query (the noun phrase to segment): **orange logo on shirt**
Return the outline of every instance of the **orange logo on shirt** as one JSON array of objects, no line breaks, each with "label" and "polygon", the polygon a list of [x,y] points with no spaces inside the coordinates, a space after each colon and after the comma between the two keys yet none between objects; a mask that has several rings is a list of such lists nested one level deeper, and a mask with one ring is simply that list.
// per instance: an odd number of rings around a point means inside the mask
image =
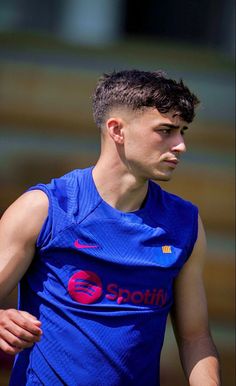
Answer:
[{"label": "orange logo on shirt", "polygon": [[167,253],[172,253],[171,246],[165,245],[166,246],[162,246],[162,252],[166,254]]}]

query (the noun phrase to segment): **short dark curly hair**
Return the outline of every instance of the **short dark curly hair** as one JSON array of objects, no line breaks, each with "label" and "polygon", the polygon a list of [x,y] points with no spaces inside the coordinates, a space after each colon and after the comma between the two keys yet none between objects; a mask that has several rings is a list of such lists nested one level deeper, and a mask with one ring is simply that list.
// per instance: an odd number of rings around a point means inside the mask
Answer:
[{"label": "short dark curly hair", "polygon": [[134,110],[141,110],[150,107],[157,108],[160,113],[165,113],[171,110],[178,111],[182,119],[188,123],[192,122],[195,115],[195,108],[199,103],[198,99],[181,80],[178,82],[172,79],[168,79],[163,71],[153,71],[155,72],[143,71],[134,69],[134,70],[115,71],[109,74],[104,74],[99,80],[93,96],[93,114],[96,125],[101,128],[104,124],[109,112],[113,107],[126,107]]}]

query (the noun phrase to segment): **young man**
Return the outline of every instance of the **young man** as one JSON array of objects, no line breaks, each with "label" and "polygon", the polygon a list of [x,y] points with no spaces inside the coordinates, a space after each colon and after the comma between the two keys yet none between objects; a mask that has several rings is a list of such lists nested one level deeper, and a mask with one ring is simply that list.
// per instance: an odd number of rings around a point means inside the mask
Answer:
[{"label": "young man", "polygon": [[155,182],[169,180],[180,161],[181,154],[185,152],[184,133],[194,116],[194,110],[199,101],[183,83],[168,79],[160,72],[150,72],[131,70],[105,75],[98,83],[93,99],[94,119],[101,132],[101,154],[95,167],[82,170],[75,170],[60,178],[54,179],[48,185],[40,184],[32,188],[11,205],[2,218],[0,230],[0,288],[2,299],[19,283],[19,310],[0,310],[0,348],[8,354],[17,354],[10,385],[144,386],[159,385],[159,363],[167,316],[171,312],[174,329],[184,370],[191,386],[219,386],[219,368],[216,350],[209,332],[206,301],[202,279],[205,250],[205,235],[197,209],[194,205],[162,190]]}]

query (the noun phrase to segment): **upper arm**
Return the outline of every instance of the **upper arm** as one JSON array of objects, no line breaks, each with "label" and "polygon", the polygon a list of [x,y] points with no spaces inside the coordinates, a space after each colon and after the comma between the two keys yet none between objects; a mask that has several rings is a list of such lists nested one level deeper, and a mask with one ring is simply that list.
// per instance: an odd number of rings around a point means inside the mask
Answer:
[{"label": "upper arm", "polygon": [[24,274],[29,266],[33,258],[35,250],[35,245],[38,235],[47,216],[48,212],[48,199],[45,193],[38,190],[27,192],[17,199],[6,211],[2,217],[0,223],[0,287],[1,299],[8,295],[13,289]]},{"label": "upper arm", "polygon": [[177,340],[178,341],[182,339],[187,340],[195,339],[208,333],[208,319],[207,304],[203,280],[203,271],[206,253],[206,239],[204,229],[200,218],[199,216],[198,227],[198,237],[191,255],[185,264],[176,280],[174,287],[174,303],[171,315],[173,326]]}]

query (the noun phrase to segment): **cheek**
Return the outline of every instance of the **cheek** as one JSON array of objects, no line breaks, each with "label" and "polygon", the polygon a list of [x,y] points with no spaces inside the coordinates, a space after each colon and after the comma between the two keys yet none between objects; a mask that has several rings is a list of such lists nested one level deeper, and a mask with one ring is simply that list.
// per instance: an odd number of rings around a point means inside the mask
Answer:
[{"label": "cheek", "polygon": [[137,133],[139,134],[127,136],[125,142],[124,146],[125,154],[128,158],[137,158],[138,156],[148,158],[157,158],[159,154],[160,155],[166,151],[164,144],[161,138],[159,138],[154,132],[154,135],[147,134],[143,133]]}]

